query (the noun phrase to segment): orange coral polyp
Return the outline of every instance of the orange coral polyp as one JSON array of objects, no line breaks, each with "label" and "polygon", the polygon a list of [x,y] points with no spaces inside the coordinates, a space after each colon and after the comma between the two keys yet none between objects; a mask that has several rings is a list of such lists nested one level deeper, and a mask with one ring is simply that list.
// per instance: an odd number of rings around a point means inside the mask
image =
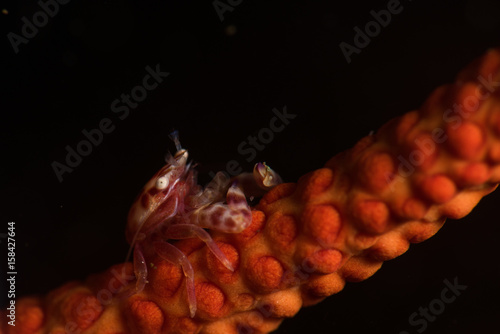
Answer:
[{"label": "orange coral polyp", "polygon": [[196,293],[198,305],[198,311],[208,316],[213,318],[221,316],[226,299],[225,295],[219,287],[209,282],[201,282],[196,285]]},{"label": "orange coral polyp", "polygon": [[393,158],[388,154],[384,152],[369,152],[369,150],[362,154],[360,165],[358,169],[357,177],[360,181],[369,191],[378,192],[384,191],[388,186],[394,174],[395,170]]},{"label": "orange coral polyp", "polygon": [[468,118],[478,111],[481,106],[482,101],[481,99],[484,95],[486,93],[484,87],[474,82],[466,82],[463,86],[459,87],[455,99],[457,105],[464,118]]},{"label": "orange coral polyp", "polygon": [[289,215],[283,215],[279,213],[276,213],[268,219],[268,232],[270,237],[274,242],[276,247],[281,249],[285,251],[289,250],[289,249],[296,237],[298,232],[297,229],[297,221],[293,216]]},{"label": "orange coral polyp", "polygon": [[386,228],[389,221],[390,212],[387,206],[384,202],[377,200],[360,200],[362,199],[356,201],[353,207],[352,211],[355,218],[359,219],[359,223],[358,225],[361,229],[366,231],[371,234],[380,234],[384,232]]},{"label": "orange coral polyp", "polygon": [[69,297],[64,304],[63,308],[63,314],[67,323],[74,324],[75,330],[84,330],[90,327],[95,322],[96,322],[101,315],[104,309],[102,303],[93,295],[89,292],[78,292],[69,296]]},{"label": "orange coral polyp", "polygon": [[333,246],[341,227],[341,220],[339,212],[331,205],[321,204],[319,205],[310,205],[305,208],[302,219],[306,230],[310,235],[322,245],[329,246]]},{"label": "orange coral polyp", "polygon": [[461,186],[465,187],[472,186],[477,186],[485,183],[491,177],[491,173],[490,169],[487,164],[480,162],[473,162],[466,165],[458,172],[457,179]]},{"label": "orange coral polyp", "polygon": [[415,198],[411,197],[406,199],[400,210],[396,209],[402,217],[411,220],[419,220],[423,218],[428,208],[420,199]]},{"label": "orange coral polyp", "polygon": [[18,304],[16,312],[16,320],[17,318],[16,327],[17,333],[22,334],[26,334],[35,333],[41,329],[45,319],[43,310],[38,300],[31,298],[26,298],[23,302]]},{"label": "orange coral polyp", "polygon": [[153,265],[156,266],[149,271],[150,277],[150,281],[149,288],[151,288],[155,295],[165,298],[169,298],[173,296],[180,288],[182,284],[184,277],[180,266],[175,265],[163,260],[160,260]]},{"label": "orange coral polyp", "polygon": [[[206,260],[208,272],[208,275],[222,284],[229,284],[235,282],[238,278],[237,273],[231,271],[222,264],[219,259],[216,258],[214,254],[207,249],[206,252]],[[238,269],[239,265],[239,256],[238,252],[235,247],[227,243],[216,242],[217,245],[224,254],[231,264],[233,268]]]},{"label": "orange coral polyp", "polygon": [[328,168],[323,168],[315,171],[305,176],[308,181],[301,184],[304,184],[304,188],[301,193],[302,201],[306,202],[322,193],[331,185],[334,180],[334,175],[332,170]]},{"label": "orange coral polyp", "polygon": [[325,274],[329,274],[335,272],[340,266],[342,259],[342,254],[338,250],[332,249],[322,249],[311,254],[307,259],[308,263],[307,266],[314,269],[315,273]]},{"label": "orange coral polyp", "polygon": [[[296,184],[294,183],[283,183],[279,185],[278,185],[265,194],[261,200],[259,204],[260,206],[264,207],[274,203],[275,202],[280,199],[286,197],[290,196],[295,190],[296,188]],[[241,232],[244,233],[245,231]]]},{"label": "orange coral polyp", "polygon": [[[60,334],[69,322],[89,334],[130,333],[137,334],[204,334],[223,333],[234,334],[247,330],[265,334],[278,327],[283,317],[291,317],[303,306],[312,305],[342,290],[347,281],[361,281],[373,275],[383,263],[404,253],[412,242],[421,242],[431,237],[441,228],[447,218],[460,218],[468,214],[482,197],[493,191],[500,181],[500,94],[485,84],[484,78],[500,81],[500,49],[491,50],[460,73],[455,84],[437,88],[418,111],[412,111],[386,124],[374,135],[365,137],[352,149],[330,159],[325,166],[300,178],[297,184],[289,183],[277,186],[266,194],[252,212],[252,224],[240,234],[227,234],[211,231],[212,237],[235,268],[233,273],[219,263],[199,239],[187,239],[176,242],[176,246],[187,255],[193,266],[198,308],[195,318],[190,319],[184,279],[181,269],[166,262],[150,251],[145,251],[146,262],[152,265],[145,290],[127,299],[114,299],[112,303],[101,305],[96,297],[103,288],[115,295],[114,289],[130,281],[131,264],[119,265],[101,274],[91,276],[86,282],[66,284],[43,298],[26,298],[18,301],[20,325],[12,328],[3,323],[0,333],[35,334]],[[410,161],[412,152],[425,159]],[[452,111],[454,106],[461,106],[463,110]],[[415,146],[415,139],[425,145]]]},{"label": "orange coral polyp", "polygon": [[449,126],[447,132],[448,140],[449,144],[452,149],[460,158],[465,159],[471,159],[477,156],[484,144],[484,136],[483,132],[480,127],[472,122],[465,122],[457,127],[456,128],[454,124]]},{"label": "orange coral polyp", "polygon": [[246,273],[250,283],[259,293],[268,293],[278,288],[282,280],[284,270],[280,262],[275,257],[267,255],[259,255],[251,257],[246,267],[247,269]]},{"label": "orange coral polyp", "polygon": [[436,204],[441,204],[445,203],[449,201],[456,195],[457,189],[455,184],[450,178],[445,175],[432,175],[427,177],[422,181],[421,185],[421,189],[424,196],[431,201]]},{"label": "orange coral polyp", "polygon": [[162,328],[165,320],[163,313],[160,307],[155,303],[151,301],[143,300],[136,298],[128,305],[129,325],[132,330],[133,328],[133,333],[142,334],[154,334],[161,333]]}]

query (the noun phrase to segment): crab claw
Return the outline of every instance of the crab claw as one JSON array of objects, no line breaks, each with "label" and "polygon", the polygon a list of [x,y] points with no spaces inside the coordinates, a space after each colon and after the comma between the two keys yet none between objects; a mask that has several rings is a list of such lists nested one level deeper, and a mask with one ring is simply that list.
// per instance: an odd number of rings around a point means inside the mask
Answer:
[{"label": "crab claw", "polygon": [[283,183],[281,177],[265,163],[266,162],[262,163],[258,162],[254,167],[253,174],[256,182],[259,187],[265,190],[269,190],[278,184]]}]

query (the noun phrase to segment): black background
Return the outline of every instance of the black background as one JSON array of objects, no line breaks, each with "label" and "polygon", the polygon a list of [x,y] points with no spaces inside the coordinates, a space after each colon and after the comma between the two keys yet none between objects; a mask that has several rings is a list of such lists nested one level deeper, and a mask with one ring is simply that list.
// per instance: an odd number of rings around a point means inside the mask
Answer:
[{"label": "black background", "polygon": [[[456,73],[488,48],[500,45],[500,4],[495,1],[402,1],[403,9],[348,65],[338,45],[343,41],[352,44],[355,26],[362,27],[373,19],[369,11],[386,9],[388,1],[357,2],[244,0],[220,20],[210,0],[74,1],[60,6],[58,14],[15,54],[6,36],[10,31],[20,35],[23,15],[30,19],[40,9],[36,2],[18,0],[4,5],[9,14],[1,14],[1,148],[1,233],[7,232],[7,221],[16,221],[17,295],[43,294],[69,280],[82,279],[123,260],[128,249],[123,235],[128,208],[143,184],[162,166],[166,151],[175,149],[167,136],[173,128],[180,130],[181,142],[199,164],[201,182],[209,181],[208,172],[224,169],[227,161],[235,159],[248,171],[256,161],[266,161],[289,182],[322,165],[333,155],[352,146],[359,139],[395,116],[419,107],[427,95],[439,85],[452,81]],[[379,272],[365,282],[348,284],[342,292],[284,322],[276,333],[401,333],[418,333],[408,322],[408,316],[440,295],[445,279],[469,286],[424,332],[428,333],[499,332],[496,319],[500,317],[497,256],[498,216],[494,215],[500,199],[498,192],[485,198],[471,215],[460,221],[449,221],[437,235],[397,259],[387,262]],[[66,144],[74,148],[84,138],[81,131],[96,128],[102,118],[110,118],[116,127],[60,184],[50,164],[64,161]],[[112,101],[141,83],[147,66],[157,65],[170,74],[124,121],[109,109]],[[284,108],[298,116],[250,162],[237,152],[238,145],[270,123],[273,108]],[[6,248],[5,239],[1,239],[2,251]]]}]

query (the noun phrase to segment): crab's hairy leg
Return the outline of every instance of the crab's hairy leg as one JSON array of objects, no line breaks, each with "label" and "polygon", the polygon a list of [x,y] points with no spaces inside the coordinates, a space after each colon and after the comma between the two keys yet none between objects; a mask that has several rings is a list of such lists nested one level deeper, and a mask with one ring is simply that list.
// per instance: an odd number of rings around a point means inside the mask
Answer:
[{"label": "crab's hairy leg", "polygon": [[251,222],[252,217],[251,210],[246,200],[245,193],[235,185],[232,185],[227,192],[226,199],[227,204],[219,203],[215,203],[197,210],[192,213],[191,217],[191,221],[195,224],[205,228],[211,229],[227,233],[238,233],[244,230]]},{"label": "crab's hairy leg", "polygon": [[191,224],[176,224],[168,227],[164,233],[164,237],[168,239],[185,239],[190,238],[197,237],[205,243],[209,249],[224,266],[231,271],[234,271],[234,269],[230,262],[224,254],[213,240],[211,236],[202,228],[198,226]]},{"label": "crab's hairy leg", "polygon": [[153,245],[155,251],[160,257],[169,262],[175,265],[180,265],[183,271],[184,275],[186,279],[186,286],[189,308],[191,319],[195,316],[197,307],[195,290],[194,279],[194,272],[191,264],[188,259],[186,255],[174,246],[164,241],[157,241],[153,243]]}]

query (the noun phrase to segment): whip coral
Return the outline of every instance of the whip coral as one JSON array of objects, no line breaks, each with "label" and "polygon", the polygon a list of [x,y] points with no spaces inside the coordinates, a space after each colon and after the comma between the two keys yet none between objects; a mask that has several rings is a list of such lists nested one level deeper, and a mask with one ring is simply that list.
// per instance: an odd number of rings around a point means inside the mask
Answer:
[{"label": "whip coral", "polygon": [[145,260],[149,268],[148,282],[142,291],[127,298],[120,298],[118,291],[135,280],[131,263],[118,264],[103,273],[90,276],[86,281],[69,283],[41,298],[23,298],[17,302],[17,325],[13,327],[3,324],[1,333],[107,333],[267,333],[277,328],[283,319],[294,316],[302,307],[312,305],[342,290],[346,282],[365,280],[376,272],[384,262],[405,253],[410,244],[427,240],[442,227],[446,218],[456,219],[467,215],[482,198],[494,190],[500,181],[500,96],[496,90],[500,76],[500,49],[491,50],[460,73],[454,84],[437,88],[419,110],[412,111],[387,123],[377,132],[360,140],[352,149],[334,156],[325,166],[302,177],[295,183],[284,183],[271,189],[252,210],[252,222],[243,232],[234,234],[212,231],[210,235],[235,270],[230,270],[209,251],[203,242],[195,238],[178,241],[175,245],[187,256],[193,267],[197,309],[196,316],[190,317],[182,268],[166,261],[153,252],[145,252]]}]

